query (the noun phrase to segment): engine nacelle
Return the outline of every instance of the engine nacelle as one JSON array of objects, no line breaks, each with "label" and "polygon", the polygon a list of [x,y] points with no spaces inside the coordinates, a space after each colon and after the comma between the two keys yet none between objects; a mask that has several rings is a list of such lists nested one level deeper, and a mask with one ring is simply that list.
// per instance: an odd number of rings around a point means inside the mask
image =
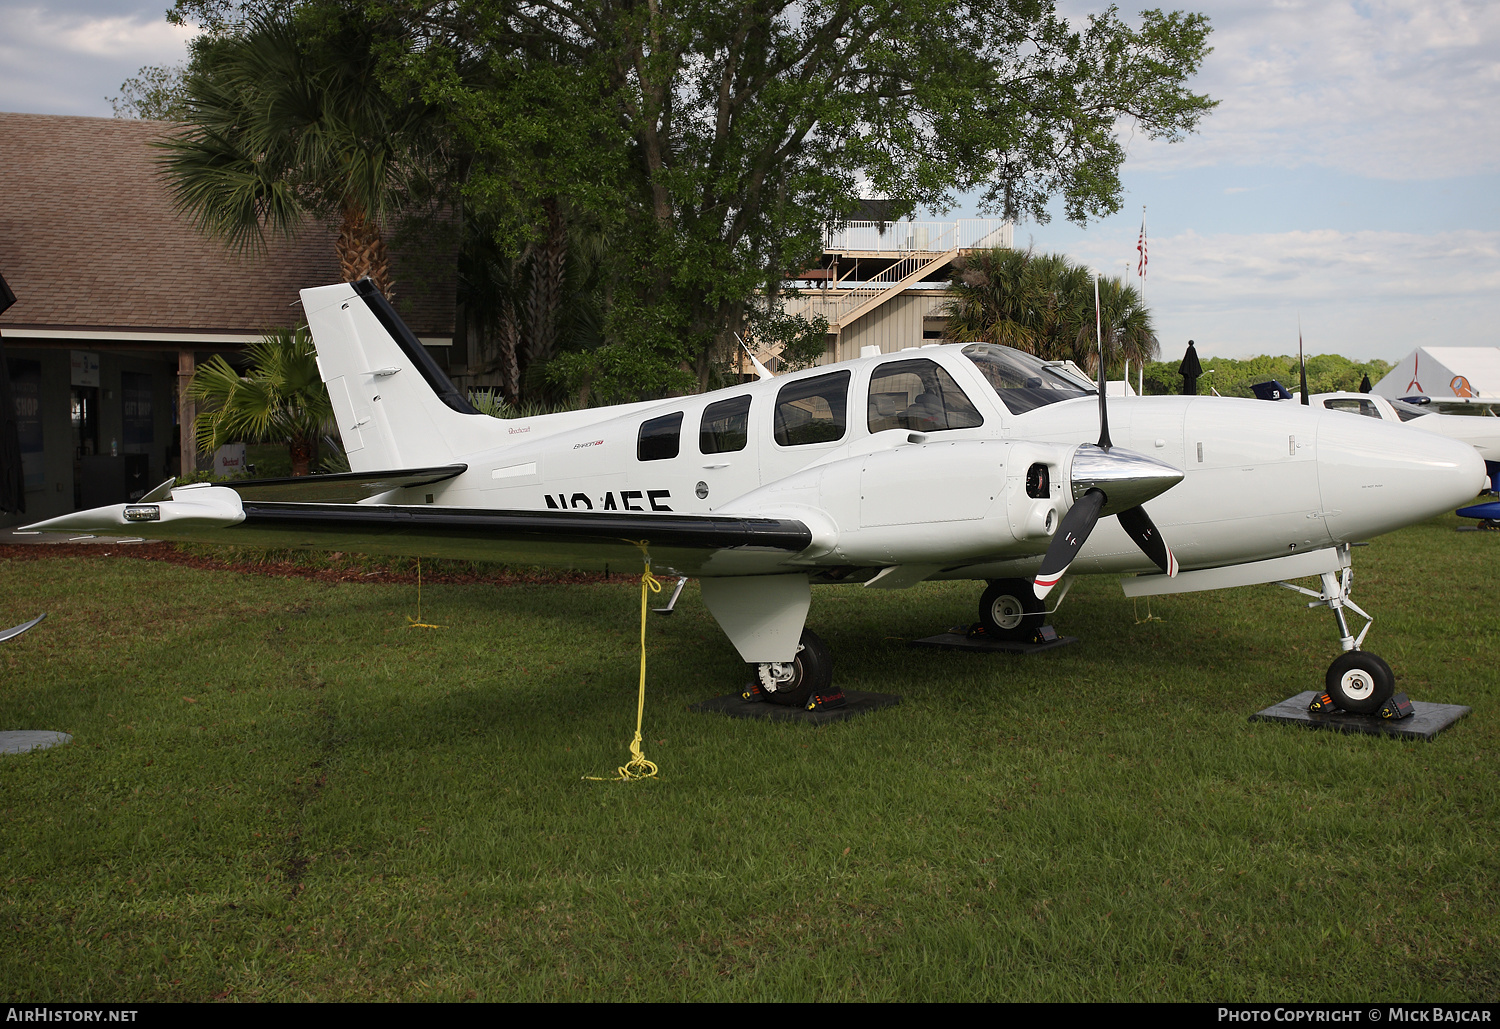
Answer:
[{"label": "engine nacelle", "polygon": [[809,508],[827,515],[826,523],[803,558],[815,564],[879,565],[964,562],[1003,550],[1014,553],[1015,541],[1031,542],[1042,552],[1070,502],[1065,489],[1073,445],[987,440],[928,440],[867,454],[834,459],[755,490],[722,509],[722,513],[805,518]]}]

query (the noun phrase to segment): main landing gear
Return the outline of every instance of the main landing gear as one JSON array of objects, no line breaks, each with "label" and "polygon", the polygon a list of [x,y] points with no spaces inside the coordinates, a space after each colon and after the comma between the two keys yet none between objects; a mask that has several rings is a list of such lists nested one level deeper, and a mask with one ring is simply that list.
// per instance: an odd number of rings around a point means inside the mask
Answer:
[{"label": "main landing gear", "polygon": [[979,604],[979,621],[987,637],[1012,643],[1029,641],[1045,619],[1045,604],[1035,596],[1032,581],[1023,579],[1000,579],[991,581],[981,597]]},{"label": "main landing gear", "polygon": [[[1389,665],[1378,656],[1359,649],[1374,619],[1350,599],[1352,569],[1346,565],[1340,571],[1321,573],[1321,592],[1284,582],[1281,586],[1315,598],[1307,607],[1328,607],[1335,616],[1342,648],[1345,652],[1330,665],[1325,676],[1326,690],[1336,706],[1344,711],[1357,714],[1377,714],[1395,692],[1394,675]],[[1357,637],[1351,633],[1345,615],[1346,607],[1367,620]],[[1347,543],[1342,549],[1347,556]]]},{"label": "main landing gear", "polygon": [[783,706],[809,708],[829,705],[842,699],[842,692],[832,688],[832,659],[830,650],[821,638],[810,630],[803,628],[796,655],[791,662],[763,662],[756,665],[757,679],[745,691],[744,697]]}]

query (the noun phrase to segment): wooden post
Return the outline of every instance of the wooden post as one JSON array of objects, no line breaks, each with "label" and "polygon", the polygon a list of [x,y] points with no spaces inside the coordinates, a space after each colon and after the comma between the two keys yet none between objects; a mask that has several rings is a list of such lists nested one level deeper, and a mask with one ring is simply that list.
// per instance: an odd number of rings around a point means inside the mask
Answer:
[{"label": "wooden post", "polygon": [[178,352],[178,405],[180,432],[179,458],[180,464],[179,477],[188,477],[196,471],[196,445],[194,427],[196,416],[196,404],[186,393],[195,372],[195,353],[189,349]]}]

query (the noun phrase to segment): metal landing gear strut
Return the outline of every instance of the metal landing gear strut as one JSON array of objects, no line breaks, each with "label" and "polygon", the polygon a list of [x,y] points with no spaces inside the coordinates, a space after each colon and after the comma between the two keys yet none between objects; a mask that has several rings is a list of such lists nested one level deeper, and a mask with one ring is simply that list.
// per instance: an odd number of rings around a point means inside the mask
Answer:
[{"label": "metal landing gear strut", "polygon": [[[1359,714],[1376,714],[1394,693],[1394,675],[1388,664],[1376,655],[1359,649],[1373,622],[1373,617],[1351,600],[1352,568],[1348,566],[1349,544],[1339,547],[1345,563],[1341,571],[1321,573],[1321,592],[1282,581],[1279,585],[1316,599],[1307,604],[1307,608],[1326,607],[1333,612],[1338,628],[1343,654],[1332,662],[1325,676],[1326,690],[1336,706],[1347,712]],[[1366,623],[1356,637],[1351,633],[1345,614],[1346,608],[1363,617]]]}]

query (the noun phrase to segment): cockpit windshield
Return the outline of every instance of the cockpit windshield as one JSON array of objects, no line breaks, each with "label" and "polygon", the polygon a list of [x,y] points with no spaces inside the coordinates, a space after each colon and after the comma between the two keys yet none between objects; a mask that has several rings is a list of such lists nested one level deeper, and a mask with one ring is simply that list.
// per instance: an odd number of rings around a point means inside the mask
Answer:
[{"label": "cockpit windshield", "polygon": [[1430,413],[1428,410],[1402,400],[1392,400],[1391,403],[1401,421],[1406,422]]},{"label": "cockpit windshield", "polygon": [[1090,395],[1074,378],[1034,356],[1012,348],[989,344],[976,343],[963,348],[963,354],[973,362],[1012,414],[1020,414],[1050,404]]}]

